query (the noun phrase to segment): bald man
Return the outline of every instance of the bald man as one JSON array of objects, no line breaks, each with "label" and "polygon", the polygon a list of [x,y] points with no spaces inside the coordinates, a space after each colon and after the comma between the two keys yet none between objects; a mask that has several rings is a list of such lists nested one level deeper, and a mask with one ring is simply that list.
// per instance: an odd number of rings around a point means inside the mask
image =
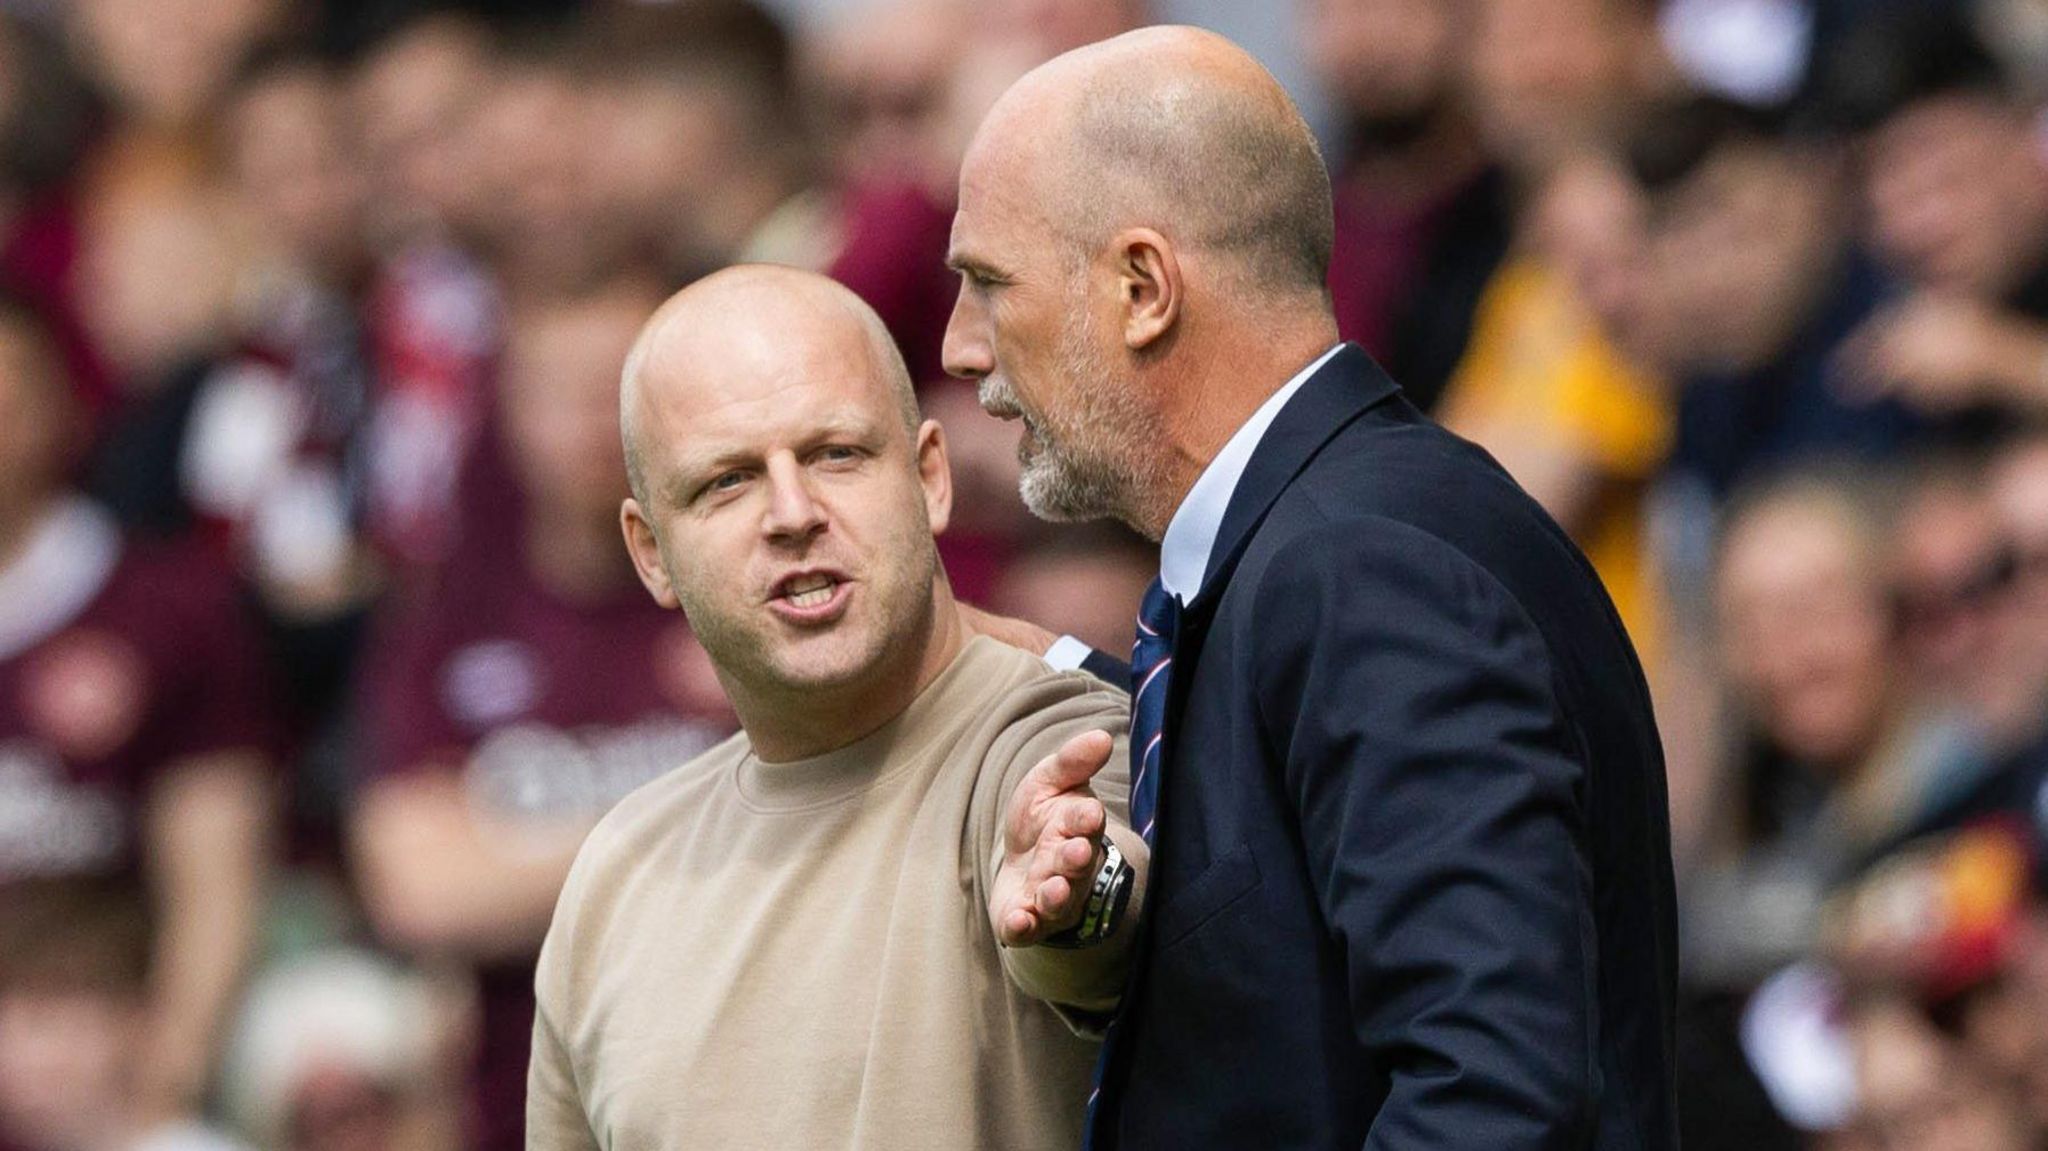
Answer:
[{"label": "bald man", "polygon": [[[949,519],[950,481],[940,425],[919,419],[907,372],[879,319],[848,290],[808,272],[752,267],[717,273],[670,299],[647,324],[626,363],[620,407],[633,494],[621,511],[626,541],[644,585],[661,606],[686,612],[744,726],[740,735],[623,800],[587,839],[567,881],[540,961],[528,1103],[529,1146],[536,1149],[1071,1148],[1080,1142],[1085,1091],[1098,1046],[1086,1023],[1113,1007],[1125,974],[1144,845],[1125,825],[1120,773],[1091,795],[1076,790],[1119,746],[1128,717],[1122,692],[966,629],[937,561],[934,539]],[[1042,946],[1000,947],[995,906],[1024,918],[1005,935]]]},{"label": "bald man", "polygon": [[1186,28],[1134,32],[1060,57],[1021,79],[990,111],[963,164],[950,260],[963,279],[944,349],[949,370],[978,381],[988,411],[1022,421],[1022,495],[1047,519],[1117,518],[1163,545],[1160,576],[1144,599],[1134,662],[1131,819],[1156,846],[1139,954],[1115,1024],[1089,1132],[1094,1148],[1640,1149],[1672,1147],[1673,902],[1663,770],[1656,730],[1636,658],[1597,579],[1561,532],[1484,453],[1430,424],[1361,350],[1338,342],[1325,283],[1332,240],[1330,185],[1307,125],[1271,77],[1228,41]]}]

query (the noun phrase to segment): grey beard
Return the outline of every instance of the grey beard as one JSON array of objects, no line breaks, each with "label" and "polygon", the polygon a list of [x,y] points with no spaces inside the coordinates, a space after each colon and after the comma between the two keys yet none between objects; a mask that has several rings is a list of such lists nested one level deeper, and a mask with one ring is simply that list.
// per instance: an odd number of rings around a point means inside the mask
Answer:
[{"label": "grey beard", "polygon": [[1073,462],[1061,459],[1041,441],[1041,449],[1035,457],[1024,463],[1020,478],[1020,495],[1027,508],[1037,517],[1054,522],[1078,522],[1109,517],[1121,518],[1122,499],[1118,484],[1100,470],[1074,466]]}]

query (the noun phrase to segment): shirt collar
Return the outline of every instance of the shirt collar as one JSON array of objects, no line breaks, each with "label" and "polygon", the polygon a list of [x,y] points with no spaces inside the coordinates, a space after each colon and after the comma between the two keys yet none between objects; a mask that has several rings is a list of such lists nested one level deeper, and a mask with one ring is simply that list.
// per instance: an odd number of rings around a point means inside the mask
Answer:
[{"label": "shirt collar", "polygon": [[1161,544],[1161,581],[1166,590],[1185,603],[1194,599],[1201,590],[1220,526],[1235,490],[1260,440],[1293,395],[1344,346],[1340,342],[1309,364],[1272,395],[1242,425],[1205,468],[1169,522]]}]

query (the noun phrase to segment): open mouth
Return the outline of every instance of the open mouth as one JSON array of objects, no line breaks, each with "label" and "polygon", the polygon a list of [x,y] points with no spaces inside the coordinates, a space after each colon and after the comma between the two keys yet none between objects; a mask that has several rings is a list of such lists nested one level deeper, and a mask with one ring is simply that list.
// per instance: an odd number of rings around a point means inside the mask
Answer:
[{"label": "open mouth", "polygon": [[843,611],[850,587],[850,581],[840,573],[829,571],[811,571],[790,574],[774,585],[768,605],[778,614],[791,622],[809,625],[829,622]]},{"label": "open mouth", "polygon": [[812,608],[821,606],[829,601],[839,581],[823,573],[799,577],[790,581],[782,596],[794,606],[800,608]]}]

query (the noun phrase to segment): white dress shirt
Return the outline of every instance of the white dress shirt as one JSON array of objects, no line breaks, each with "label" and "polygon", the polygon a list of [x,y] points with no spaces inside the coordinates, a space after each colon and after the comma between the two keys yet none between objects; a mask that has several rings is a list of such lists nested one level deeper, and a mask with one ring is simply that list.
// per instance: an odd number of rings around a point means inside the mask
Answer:
[{"label": "white dress shirt", "polygon": [[1266,400],[1236,432],[1203,471],[1169,522],[1161,544],[1161,581],[1165,589],[1184,604],[1199,595],[1221,524],[1238,483],[1265,433],[1294,394],[1342,348],[1341,343],[1325,352]]},{"label": "white dress shirt", "polygon": [[[1203,471],[1171,518],[1161,544],[1161,584],[1185,605],[1199,594],[1223,519],[1233,495],[1252,456],[1271,424],[1299,389],[1343,347],[1341,343],[1323,353],[1275,392],[1242,424]],[[1091,649],[1072,636],[1060,636],[1044,657],[1055,669],[1078,669]]]}]

